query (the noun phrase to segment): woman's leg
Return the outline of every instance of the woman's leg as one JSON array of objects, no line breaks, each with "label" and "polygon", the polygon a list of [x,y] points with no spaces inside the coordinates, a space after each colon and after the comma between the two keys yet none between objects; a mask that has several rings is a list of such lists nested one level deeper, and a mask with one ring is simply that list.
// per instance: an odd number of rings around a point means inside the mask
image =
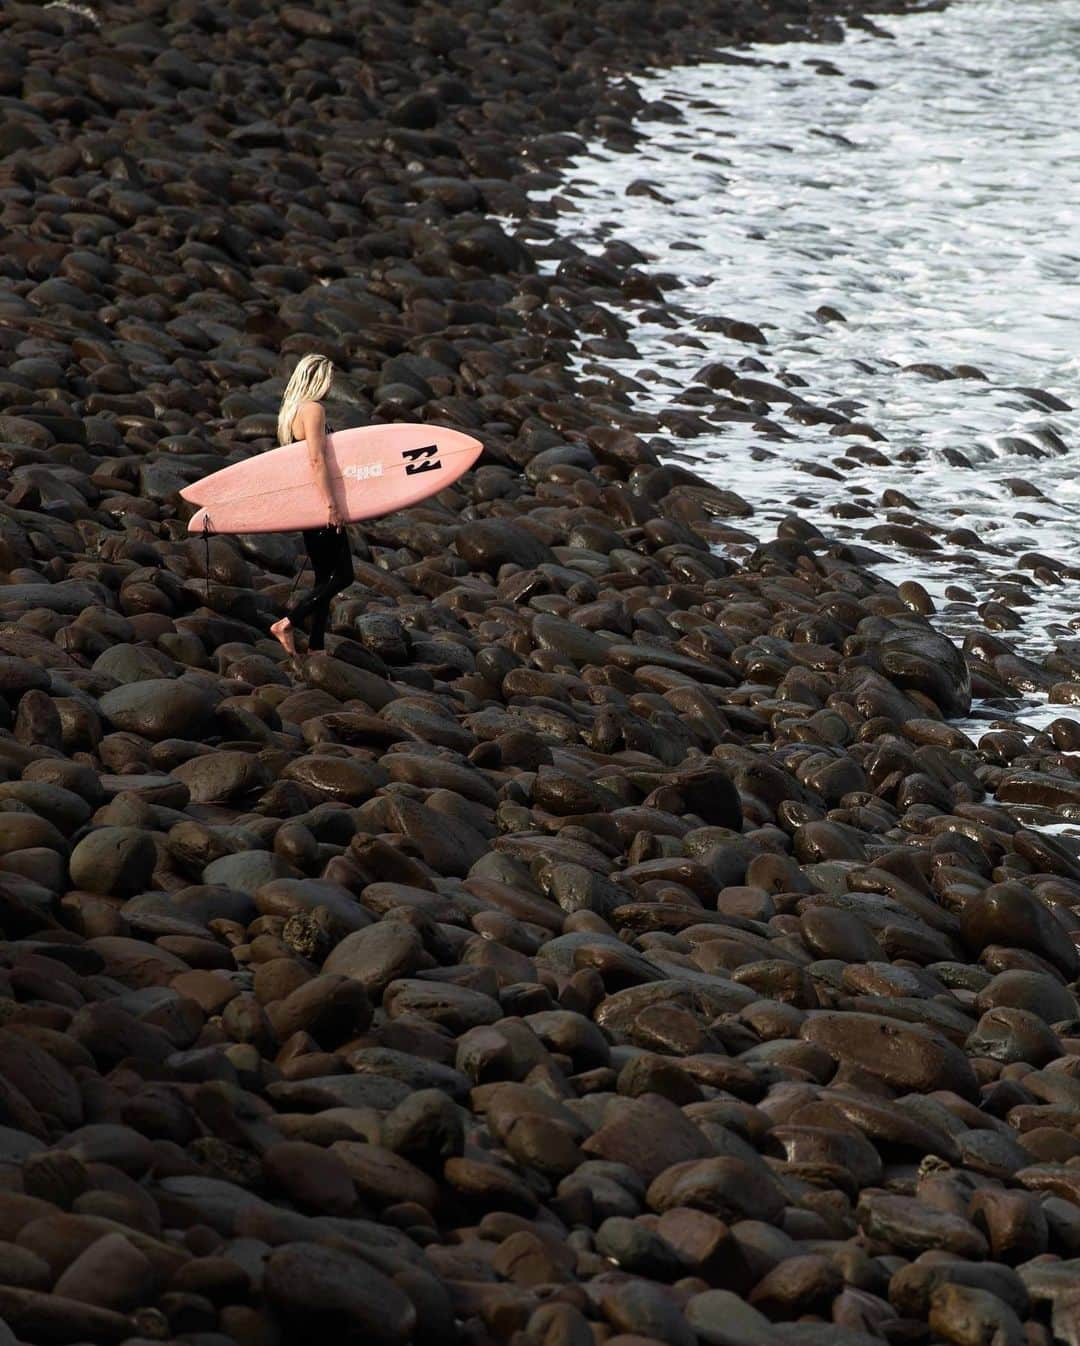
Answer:
[{"label": "woman's leg", "polygon": [[329,536],[333,530],[325,529],[305,530],[302,535],[308,558],[314,572],[314,580],[312,589],[288,608],[285,615],[270,627],[271,632],[291,657],[296,655],[295,628],[317,604],[319,589],[331,578],[333,571],[333,551]]},{"label": "woman's leg", "polygon": [[[305,609],[303,598],[298,604],[285,608],[285,615],[278,619],[271,627],[271,634],[291,658],[296,656],[296,631],[294,623],[298,617],[298,608],[302,613]],[[307,529],[305,533],[300,534],[303,538],[308,560],[315,572],[315,584],[319,584],[320,572],[323,568],[322,557],[325,550],[320,543],[319,534],[323,529]]]},{"label": "woman's leg", "polygon": [[322,589],[332,577],[334,567],[333,536],[334,530],[324,528],[304,531],[303,540],[313,572],[313,586],[287,609],[287,614],[293,623],[297,625],[311,613],[319,601]]},{"label": "woman's leg", "polygon": [[312,610],[311,632],[309,650],[322,650],[324,645],[325,631],[333,598],[351,584],[354,577],[351,547],[347,530],[330,530],[331,540],[327,548],[327,557],[330,567],[329,575],[319,589],[319,598]]}]

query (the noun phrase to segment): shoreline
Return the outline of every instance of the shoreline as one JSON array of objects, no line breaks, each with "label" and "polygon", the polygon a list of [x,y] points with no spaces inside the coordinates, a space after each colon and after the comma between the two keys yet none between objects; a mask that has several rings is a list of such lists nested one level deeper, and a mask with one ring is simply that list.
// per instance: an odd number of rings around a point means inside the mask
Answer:
[{"label": "shoreline", "polygon": [[[1046,386],[1035,388],[1013,352],[1011,374],[994,369],[991,352],[953,350],[949,359],[923,337],[907,364],[876,355],[874,378],[852,392],[845,385],[846,366],[867,355],[858,344],[868,317],[857,306],[868,295],[856,285],[853,337],[837,341],[839,313],[817,344],[778,316],[783,304],[776,289],[749,311],[746,285],[727,303],[769,333],[756,344],[736,345],[712,315],[719,284],[708,285],[707,217],[681,203],[678,244],[657,247],[641,265],[648,275],[670,269],[682,283],[663,306],[623,300],[616,310],[633,323],[633,346],[607,359],[613,380],[628,391],[635,411],[685,422],[666,459],[744,493],[754,510],[722,539],[721,553],[739,564],[792,512],[814,522],[835,542],[849,542],[881,576],[922,585],[921,609],[957,643],[984,630],[1001,631],[1039,663],[1068,637],[1077,571],[1067,563],[1068,544],[1052,538],[1054,520],[1068,521],[1069,509],[1041,493],[1070,438],[1071,389],[1047,371]],[[655,180],[670,170],[681,187],[663,189],[682,198],[689,182],[707,180],[709,155],[693,151],[720,133],[738,192],[748,191],[755,171],[769,174],[768,156],[739,153],[745,127],[729,129],[727,108],[740,79],[720,71],[685,88],[661,70],[644,84],[647,98],[669,99],[692,119],[694,138],[681,122],[661,131],[660,148],[631,165],[618,155],[578,159],[560,203],[580,215],[572,241],[597,251],[605,241],[645,247],[668,202]],[[971,406],[977,446],[966,453],[945,449],[950,465],[971,469],[977,504],[964,515],[961,472],[940,488],[929,467],[950,432],[939,430],[928,455],[919,433],[942,405],[918,385],[939,380],[960,407]],[[793,144],[783,145],[793,167],[780,170],[768,196],[809,170],[803,138],[826,134],[805,120],[817,76],[802,71],[796,96],[791,73],[782,103],[794,102]],[[842,85],[875,90],[889,63],[867,58],[880,44],[863,40],[860,59],[811,61],[812,45],[797,44],[790,57],[794,66],[825,64]],[[753,206],[733,209],[722,236],[737,236],[760,217],[789,249],[799,241],[754,198]],[[850,115],[861,129],[853,161],[881,146],[865,136],[868,119],[889,109],[859,107],[860,93],[852,104],[833,103],[831,127]],[[860,404],[862,426],[837,426],[834,434],[856,437],[816,440],[800,426],[842,419],[831,409]],[[808,278],[847,309],[842,267]],[[934,407],[910,422],[889,414],[889,395]],[[1013,538],[997,535],[988,502],[996,489],[1007,520],[1013,512]],[[979,420],[975,407],[984,396],[1027,411],[1002,411],[1000,421]],[[800,289],[799,264],[781,253],[777,259],[787,292]],[[1016,701],[1012,711],[1023,721],[1030,688],[998,688]],[[763,465],[763,497],[742,454]],[[937,54],[944,72],[957,53],[947,42]],[[578,352],[577,363],[600,375],[598,359]],[[653,198],[629,206],[620,218],[619,204],[624,195]],[[840,400],[822,405],[821,380]],[[890,330],[871,328],[871,346]],[[849,167],[840,178],[855,183],[858,170]],[[843,210],[851,201],[842,194],[831,210]],[[767,67],[768,47],[754,52]],[[749,254],[759,263],[768,244]],[[810,303],[803,322],[814,329]],[[979,537],[984,516],[991,533]],[[783,118],[769,126],[782,133]]]},{"label": "shoreline", "polygon": [[[0,1298],[0,1317],[17,1343],[174,1341],[289,1346],[319,1332],[376,1345],[646,1346],[860,1346],[982,1339],[1050,1346],[1071,1306],[1080,1260],[1076,1063],[1080,1042],[1080,854],[1016,820],[1080,811],[1076,722],[1066,717],[1030,742],[1004,731],[973,742],[949,723],[980,697],[1049,677],[1080,701],[1080,652],[1031,664],[987,632],[958,649],[921,616],[918,587],[896,589],[793,513],[738,566],[710,550],[744,518],[748,502],[658,458],[665,427],[641,419],[600,376],[568,373],[581,334],[599,362],[627,341],[612,295],[666,305],[670,289],[623,246],[586,259],[525,196],[573,153],[587,125],[627,146],[641,99],[609,73],[705,50],[705,39],[673,24],[732,12],[727,4],[512,8],[315,10],[148,0],[100,21],[20,5],[0,13],[0,85],[13,113],[0,144],[0,207],[7,292],[0,300],[0,562]],[[272,441],[281,354],[311,349],[342,366],[329,419],[445,421],[486,441],[481,466],[439,497],[355,533],[356,588],[336,605],[329,652],[287,669],[265,627],[287,593],[299,547],[290,537],[187,539],[178,487]],[[781,32],[778,6],[748,3],[742,38]],[[891,9],[832,4],[817,26],[827,39],[836,15]],[[524,243],[490,217],[523,220]]]}]

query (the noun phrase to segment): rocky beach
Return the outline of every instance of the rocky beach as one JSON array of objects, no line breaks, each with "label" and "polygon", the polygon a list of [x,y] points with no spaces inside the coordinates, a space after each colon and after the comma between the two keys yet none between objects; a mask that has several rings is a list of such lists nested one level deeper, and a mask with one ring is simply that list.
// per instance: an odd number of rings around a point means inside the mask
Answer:
[{"label": "rocky beach", "polygon": [[[680,277],[615,237],[596,250],[573,241],[568,166],[590,147],[627,157],[686,112],[638,87],[649,69],[750,62],[748,43],[816,42],[824,91],[850,33],[886,43],[894,5],[768,0],[284,4],[146,0],[136,4],[5,5],[0,19],[0,1346],[183,1342],[195,1346],[284,1346],[322,1340],[378,1346],[1077,1346],[1080,1323],[1080,845],[1061,825],[1080,818],[1080,639],[1025,629],[1025,611],[1080,580],[1066,556],[998,549],[988,592],[951,592],[962,630],[917,577],[894,584],[887,554],[983,556],[978,535],[947,537],[900,491],[854,494],[831,531],[797,495],[764,527],[760,502],[687,465],[683,446],[722,423],[751,428],[766,459],[824,434],[836,447],[818,482],[911,463],[847,400],[784,371],[752,311],[696,315]],[[355,583],[336,601],[328,650],[290,663],[267,631],[289,596],[303,552],[294,535],[190,538],[180,488],[275,442],[275,413],[291,363],[314,350],[338,367],[328,418],[337,426],[408,420],[458,427],[484,441],[480,467],[425,504],[353,530]],[[678,397],[643,405],[637,327],[701,354]],[[985,377],[980,370],[926,363],[926,385]],[[1013,390],[1046,414],[1069,410],[1053,390]],[[1045,497],[1015,476],[1016,507],[1038,515]],[[1034,693],[1047,703],[1037,727],[1015,714]]]}]

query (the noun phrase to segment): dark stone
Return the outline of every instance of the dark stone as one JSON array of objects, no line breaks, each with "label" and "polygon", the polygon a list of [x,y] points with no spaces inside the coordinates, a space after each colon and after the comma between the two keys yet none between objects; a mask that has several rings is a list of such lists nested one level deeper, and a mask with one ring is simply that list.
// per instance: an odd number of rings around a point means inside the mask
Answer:
[{"label": "dark stone", "polygon": [[407,1296],[387,1277],[360,1258],[334,1248],[302,1243],[288,1243],[276,1249],[267,1260],[263,1288],[268,1301],[286,1323],[330,1330],[341,1324],[351,1333],[359,1332],[379,1346],[396,1346],[409,1340],[416,1321],[416,1311]]}]

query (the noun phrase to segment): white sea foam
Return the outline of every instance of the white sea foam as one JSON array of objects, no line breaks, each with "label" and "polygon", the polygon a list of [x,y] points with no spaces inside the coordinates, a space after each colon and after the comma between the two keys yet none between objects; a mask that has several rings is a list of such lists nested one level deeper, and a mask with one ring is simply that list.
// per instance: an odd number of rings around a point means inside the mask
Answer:
[{"label": "white sea foam", "polygon": [[50,0],[43,5],[43,9],[60,9],[77,15],[87,20],[95,27],[101,27],[101,21],[96,11],[88,5],[77,3],[77,0]]},{"label": "white sea foam", "polygon": [[[714,64],[655,73],[641,82],[643,95],[677,105],[685,121],[642,121],[647,138],[632,155],[592,145],[556,194],[577,208],[562,219],[562,230],[591,252],[618,238],[648,254],[648,269],[677,275],[685,284],[668,298],[692,312],[681,333],[630,315],[638,358],[604,363],[643,382],[635,405],[650,410],[686,405],[708,418],[709,410],[684,399],[704,363],[759,356],[771,382],[788,373],[807,380],[803,393],[817,405],[852,398],[863,405],[852,415],[880,430],[889,467],[853,462],[845,450],[866,442],[787,422],[782,404],[771,411],[798,439],[771,442],[746,423],[715,422],[715,433],[672,442],[673,455],[754,503],[755,516],[738,524],[765,539],[792,506],[832,536],[857,540],[866,527],[889,520],[880,496],[891,487],[917,501],[917,518],[938,527],[971,529],[994,552],[943,542],[943,551],[916,554],[878,542],[889,579],[918,578],[938,601],[942,626],[955,632],[978,622],[972,607],[947,601],[946,585],[959,583],[983,602],[1026,552],[1038,551],[1075,565],[1080,528],[1080,412],[1048,409],[1015,389],[1039,387],[1080,408],[1080,143],[1074,97],[1080,82],[1080,0],[956,0],[947,11],[884,19],[895,41],[852,31],[843,45],[794,44],[753,49],[760,66]],[[1073,633],[1065,624],[1080,611],[1080,582],[1033,586],[1020,638],[1037,650]],[[722,315],[756,323],[769,339],[761,349],[694,327],[699,318]],[[902,369],[913,363],[977,366],[988,377],[937,382]],[[873,509],[875,518],[844,520],[831,510],[856,498]],[[1019,499],[1005,480],[1020,476],[1046,496]],[[822,304],[837,308],[848,321],[822,323],[812,315]],[[646,179],[669,203],[625,190]],[[813,464],[837,467],[842,481],[807,474]],[[945,451],[965,453],[971,469],[951,465]],[[840,75],[818,74],[821,61],[836,63]],[[905,449],[923,456],[916,462],[897,461]]]}]

